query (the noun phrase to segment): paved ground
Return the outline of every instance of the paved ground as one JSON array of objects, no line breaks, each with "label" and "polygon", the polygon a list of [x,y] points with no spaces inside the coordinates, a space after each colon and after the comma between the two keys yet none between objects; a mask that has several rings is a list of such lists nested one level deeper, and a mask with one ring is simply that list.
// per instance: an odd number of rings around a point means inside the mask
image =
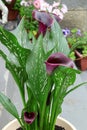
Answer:
[{"label": "paved ground", "polygon": [[[66,4],[69,9],[71,9],[82,8],[87,9],[87,0],[54,0],[57,1],[62,1],[62,3]],[[53,0],[47,0],[45,1],[52,2],[53,2]]]}]

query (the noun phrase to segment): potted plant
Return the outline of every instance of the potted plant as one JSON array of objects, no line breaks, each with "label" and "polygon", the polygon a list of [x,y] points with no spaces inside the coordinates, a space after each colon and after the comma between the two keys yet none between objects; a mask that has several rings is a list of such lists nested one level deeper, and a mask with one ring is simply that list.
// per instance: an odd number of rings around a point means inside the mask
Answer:
[{"label": "potted plant", "polygon": [[[0,42],[8,49],[9,53],[10,54],[6,54],[3,50],[0,50],[0,54],[5,61],[6,67],[11,73],[19,89],[20,94],[23,104],[23,108],[21,112],[21,115],[19,115],[16,107],[9,98],[2,93],[0,91],[0,103],[4,106],[6,110],[16,118],[19,123],[22,130],[55,130],[55,126],[57,118],[61,112],[62,110],[61,106],[66,95],[73,91],[73,90],[86,83],[87,83],[87,82],[79,84],[76,86],[71,87],[69,86],[73,85],[76,79],[76,74],[80,74],[80,71],[74,69],[74,65],[73,61],[69,58],[68,59],[68,55],[70,51],[67,42],[62,33],[61,29],[59,25],[53,16],[52,14],[52,16],[47,12],[42,12],[35,10],[32,12],[34,19],[38,20],[38,32],[39,36],[37,38],[34,36],[32,37],[32,41],[28,39],[28,37],[25,29],[24,28],[24,20],[23,18],[16,30],[12,33],[8,31],[1,27],[0,28]],[[65,125],[60,127],[65,127],[66,130],[76,130],[72,125],[66,127]],[[7,130],[6,127],[2,130]],[[60,118],[59,118],[59,122],[62,119]],[[13,130],[14,130],[14,128],[10,128]],[[65,128],[61,128],[61,130],[63,129]],[[63,122],[65,122],[64,119]],[[15,128],[18,129],[20,128]]]},{"label": "potted plant", "polygon": [[9,0],[11,1],[7,0],[2,0],[7,7],[8,9],[8,21],[16,20],[19,13],[20,5],[20,0]]},{"label": "potted plant", "polygon": [[[55,128],[56,130],[64,130],[64,127],[66,130],[76,130],[76,128],[69,122],[63,118],[61,117],[58,117],[57,121],[56,122]],[[15,119],[9,123],[8,123],[8,125],[6,125],[2,130],[16,130],[17,129],[17,130],[22,130],[20,129],[20,125],[19,122]],[[63,126],[61,127],[61,126]],[[17,128],[18,128],[18,129]]]},{"label": "potted plant", "polygon": [[82,33],[81,30],[77,29],[78,28],[74,28],[70,30],[68,29],[63,30],[63,32],[66,36],[67,40],[71,50],[70,54],[70,58],[74,60],[78,68],[83,71],[87,69],[87,32]]}]

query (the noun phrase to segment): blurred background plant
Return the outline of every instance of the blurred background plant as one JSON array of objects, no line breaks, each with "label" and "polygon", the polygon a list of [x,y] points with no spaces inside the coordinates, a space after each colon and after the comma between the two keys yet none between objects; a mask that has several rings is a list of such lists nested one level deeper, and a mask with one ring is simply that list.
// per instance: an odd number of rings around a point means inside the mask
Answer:
[{"label": "blurred background plant", "polygon": [[[64,15],[68,10],[66,5],[61,3],[60,1],[56,2],[55,1],[51,4],[50,4],[43,0],[3,0],[3,1],[9,9],[10,7],[11,9],[19,12],[19,16],[20,20],[24,15],[25,22],[24,20],[25,24],[24,24],[26,31],[27,29],[27,33],[29,32],[31,35],[29,35],[29,37],[33,37],[31,36],[34,35],[36,35],[38,28],[38,22],[34,20],[34,18],[32,16],[32,12],[33,10],[44,11],[55,15],[56,18],[57,16],[58,21],[59,21],[63,20],[64,16]],[[17,15],[18,17],[18,12]],[[17,17],[16,18],[17,20]],[[9,21],[9,18],[8,19]]]},{"label": "blurred background plant", "polygon": [[82,32],[80,29],[74,28],[70,30],[67,28],[62,30],[64,35],[66,38],[70,47],[71,51],[70,55],[69,55],[71,59],[75,60],[76,59],[75,50],[77,50],[82,56],[83,57],[87,56],[87,32]]},{"label": "blurred background plant", "polygon": [[[67,13],[68,10],[66,5],[59,1],[57,2],[54,1],[52,4],[50,4],[47,2],[43,0],[2,0],[5,5],[7,6],[8,10],[8,16],[7,20],[10,21],[17,21],[17,26],[22,18],[23,16],[24,18],[24,26],[28,34],[29,39],[32,39],[33,35],[35,36],[39,35],[37,33],[39,25],[38,24],[38,23],[40,20],[36,21],[32,15],[33,10],[36,10],[40,12],[42,11],[48,13],[49,13],[55,17],[58,22],[61,22],[63,20],[65,13]],[[46,21],[46,20],[45,16],[44,18],[41,18],[41,22],[42,21]],[[6,27],[8,30],[9,24]],[[44,23],[45,26],[45,22]]]},{"label": "blurred background plant", "polygon": [[59,3],[61,2],[56,2],[54,1],[52,5],[51,5],[43,0],[26,0],[28,1],[23,0],[20,2],[21,8],[20,6],[19,12],[21,17],[25,16],[25,29],[28,30],[26,31],[30,33],[29,36],[31,39],[32,35],[36,35],[38,28],[38,22],[33,19],[32,15],[32,11],[35,9],[39,11],[46,11],[46,12],[54,14],[58,16],[60,21],[63,20],[64,15],[68,10],[66,5],[64,4]]}]

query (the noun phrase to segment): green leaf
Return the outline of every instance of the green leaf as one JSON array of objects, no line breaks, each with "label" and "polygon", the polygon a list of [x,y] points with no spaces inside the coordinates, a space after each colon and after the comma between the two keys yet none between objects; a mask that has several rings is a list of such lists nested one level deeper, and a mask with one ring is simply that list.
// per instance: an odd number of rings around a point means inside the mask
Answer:
[{"label": "green leaf", "polygon": [[26,66],[26,71],[28,75],[28,80],[29,86],[33,94],[38,102],[42,104],[44,100],[44,98],[46,98],[48,90],[48,87],[46,87],[47,85],[47,80],[46,69],[44,61],[45,63],[45,54],[43,48],[43,39],[41,35],[36,42],[34,44],[34,48],[31,53],[31,54],[28,58]]},{"label": "green leaf", "polygon": [[54,82],[53,98],[52,111],[52,115],[51,113],[52,117],[52,118],[56,118],[59,113],[60,113],[61,107],[63,101],[65,96],[66,96],[66,93],[70,86],[73,85],[76,79],[76,75],[77,71],[72,69],[73,68],[70,68],[61,66],[57,68],[53,73],[52,78]]},{"label": "green leaf", "polygon": [[27,31],[25,30],[24,23],[24,17],[23,17],[18,26],[15,30],[12,31],[12,32],[16,37],[18,40],[18,41],[22,47],[30,50],[32,49],[32,45],[30,41],[29,40]]},{"label": "green leaf", "polygon": [[0,92],[0,102],[8,112],[12,114],[15,118],[19,119],[19,116],[16,108],[9,98],[4,95],[4,94]]},{"label": "green leaf", "polygon": [[[61,66],[62,67],[58,67],[54,72],[53,74],[53,78],[56,88],[55,86],[56,91],[58,88],[60,94],[61,93],[64,95],[68,88],[69,87],[74,84],[74,83],[76,79],[76,73],[80,73],[80,71],[70,68]],[[61,88],[61,92],[60,90]]]},{"label": "green leaf", "polygon": [[64,36],[60,27],[58,23],[54,20],[54,23],[51,28],[50,32],[47,32],[44,38],[44,44],[45,52],[47,52],[53,49],[53,52],[62,52],[67,55],[68,55],[70,50],[67,42],[65,37]]},{"label": "green leaf", "polygon": [[9,51],[9,52],[14,54],[14,57],[15,55],[18,60],[20,64],[20,65],[25,67],[26,60],[28,55],[29,55],[29,50],[22,47],[20,45],[18,42],[16,37],[10,32],[1,27],[0,28],[0,37],[1,45],[2,43],[5,47],[6,45],[6,47]]},{"label": "green leaf", "polygon": [[0,50],[1,57],[2,56],[6,63],[6,67],[11,73],[19,88],[21,96],[22,96],[23,102],[25,105],[24,97],[25,99],[24,95],[25,97],[24,92],[24,83],[25,83],[27,79],[27,75],[25,67],[26,67],[26,61],[30,53],[30,50],[22,47],[18,42],[16,37],[10,32],[9,32],[3,28],[1,26],[0,29],[0,38],[1,44],[2,44],[8,49],[9,53],[9,55],[5,54],[4,50],[2,50],[4,51]]},{"label": "green leaf", "polygon": [[83,44],[84,45],[87,45],[87,42],[84,44],[84,42],[77,41],[75,44],[74,43],[70,49],[70,53],[75,50],[75,49],[81,45],[81,49]]}]

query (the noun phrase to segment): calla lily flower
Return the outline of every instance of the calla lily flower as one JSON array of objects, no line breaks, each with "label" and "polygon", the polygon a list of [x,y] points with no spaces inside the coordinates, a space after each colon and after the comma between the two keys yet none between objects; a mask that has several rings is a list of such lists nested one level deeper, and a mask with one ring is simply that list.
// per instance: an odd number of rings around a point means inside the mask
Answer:
[{"label": "calla lily flower", "polygon": [[46,69],[48,74],[50,75],[53,71],[55,69],[59,66],[64,66],[73,68],[74,66],[74,64],[72,60],[64,55],[63,53],[57,52],[59,53],[55,53],[51,55],[50,56],[45,63],[46,65]]},{"label": "calla lily flower", "polygon": [[32,112],[24,112],[24,121],[29,124],[33,124],[31,123],[35,120],[36,114],[37,113]]},{"label": "calla lily flower", "polygon": [[49,13],[44,11],[40,11],[34,10],[32,14],[34,19],[38,21],[39,23],[39,28],[38,32],[39,34],[42,33],[44,35],[46,32],[47,28],[50,28],[52,26],[53,22],[53,17],[52,19],[51,15],[54,16],[54,17],[58,23],[60,21],[62,20],[55,14],[49,14]]},{"label": "calla lily flower", "polygon": [[39,28],[38,33],[41,34],[39,33],[45,34],[45,33],[47,29],[47,28],[51,27],[52,23],[53,23],[53,19],[49,14],[49,13],[42,11],[40,11],[34,10],[32,14],[34,19],[38,21],[39,23]]}]

